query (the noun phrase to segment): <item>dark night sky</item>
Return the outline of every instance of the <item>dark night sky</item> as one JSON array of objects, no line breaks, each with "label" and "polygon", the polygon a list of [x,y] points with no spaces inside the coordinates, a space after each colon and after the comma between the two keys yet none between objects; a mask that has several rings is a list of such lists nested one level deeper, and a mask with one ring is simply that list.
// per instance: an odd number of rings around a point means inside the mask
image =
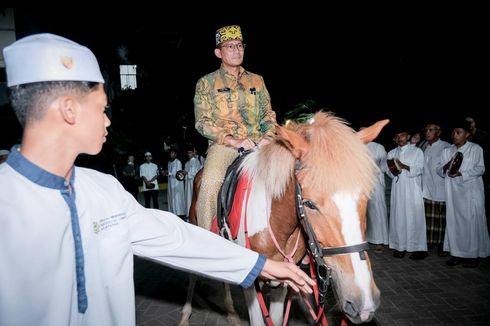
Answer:
[{"label": "dark night sky", "polygon": [[[428,119],[448,120],[448,112],[456,110],[465,116],[488,108],[488,66],[488,20],[484,17],[482,8],[458,7],[405,7],[377,8],[371,7],[321,10],[312,6],[301,8],[280,8],[288,14],[266,13],[254,2],[249,9],[218,8],[210,14],[183,6],[166,10],[132,9],[105,10],[85,9],[80,12],[82,19],[56,13],[50,10],[23,10],[17,18],[18,32],[22,35],[41,31],[58,33],[90,47],[98,57],[103,68],[112,65],[116,59],[115,48],[119,43],[128,46],[130,60],[140,66],[144,73],[144,85],[148,90],[143,103],[139,103],[138,112],[147,112],[158,121],[159,136],[164,137],[183,113],[193,116],[192,98],[196,81],[201,76],[216,69],[220,64],[213,54],[214,30],[226,24],[241,24],[247,46],[244,67],[263,76],[272,98],[273,107],[280,118],[298,103],[310,99],[316,99],[318,108],[328,108],[349,121],[356,127],[372,123],[381,118],[388,118],[421,128]],[[201,14],[197,19],[192,12]],[[144,128],[135,127],[140,133]]]}]

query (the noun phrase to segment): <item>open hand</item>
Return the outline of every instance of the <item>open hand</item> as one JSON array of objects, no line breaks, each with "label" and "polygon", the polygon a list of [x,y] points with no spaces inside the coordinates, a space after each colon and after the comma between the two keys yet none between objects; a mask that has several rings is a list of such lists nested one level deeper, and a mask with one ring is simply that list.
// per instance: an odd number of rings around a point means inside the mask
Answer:
[{"label": "open hand", "polygon": [[316,283],[294,263],[274,261],[268,258],[260,274],[263,277],[267,279],[286,283],[289,286],[296,292],[301,292],[305,294],[312,294],[312,287]]}]

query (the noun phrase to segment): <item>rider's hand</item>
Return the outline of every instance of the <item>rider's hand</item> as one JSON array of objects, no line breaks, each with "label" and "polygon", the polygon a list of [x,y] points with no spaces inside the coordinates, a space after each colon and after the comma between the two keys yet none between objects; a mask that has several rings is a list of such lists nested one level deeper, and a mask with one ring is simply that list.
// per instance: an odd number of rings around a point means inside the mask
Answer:
[{"label": "rider's hand", "polygon": [[244,139],[237,139],[231,136],[227,136],[225,139],[225,144],[232,147],[237,148],[235,149],[243,148],[243,150],[247,150],[251,149],[256,146],[255,142],[252,140],[248,138]]}]

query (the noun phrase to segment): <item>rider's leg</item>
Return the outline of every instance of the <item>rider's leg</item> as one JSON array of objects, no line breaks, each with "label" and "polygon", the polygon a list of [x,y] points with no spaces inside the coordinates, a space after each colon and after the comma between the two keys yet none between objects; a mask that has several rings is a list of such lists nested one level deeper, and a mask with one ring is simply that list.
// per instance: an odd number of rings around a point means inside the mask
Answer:
[{"label": "rider's leg", "polygon": [[210,230],[213,218],[216,216],[217,208],[217,199],[220,188],[224,179],[227,168],[234,160],[238,155],[237,150],[233,148],[215,144],[210,147],[208,151],[203,171],[202,181],[197,201],[197,218],[199,226],[205,229]]}]

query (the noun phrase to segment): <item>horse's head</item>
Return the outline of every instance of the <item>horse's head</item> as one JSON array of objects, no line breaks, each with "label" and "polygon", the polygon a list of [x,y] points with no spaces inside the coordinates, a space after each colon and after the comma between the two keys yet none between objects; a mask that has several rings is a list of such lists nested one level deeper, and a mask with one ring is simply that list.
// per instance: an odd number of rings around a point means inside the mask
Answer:
[{"label": "horse's head", "polygon": [[[389,120],[383,120],[357,133],[345,124],[342,120],[327,113],[319,112],[306,124],[297,124],[277,128],[278,137],[277,142],[289,150],[295,160],[295,174],[300,190],[299,197],[303,200],[298,204],[302,208],[323,253],[323,261],[331,271],[335,292],[342,310],[354,323],[364,322],[371,319],[380,302],[380,293],[374,281],[369,258],[365,250],[366,205],[373,186],[377,167],[371,157],[365,144],[375,138]],[[329,248],[339,248],[340,254],[329,251]]]}]

